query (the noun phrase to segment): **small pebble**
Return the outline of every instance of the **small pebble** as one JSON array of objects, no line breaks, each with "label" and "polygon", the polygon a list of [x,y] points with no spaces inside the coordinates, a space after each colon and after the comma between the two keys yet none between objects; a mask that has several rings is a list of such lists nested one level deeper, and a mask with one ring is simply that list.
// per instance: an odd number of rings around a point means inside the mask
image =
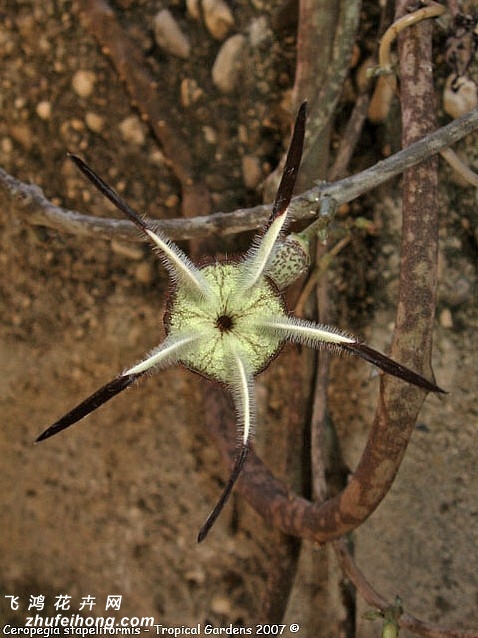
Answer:
[{"label": "small pebble", "polygon": [[466,303],[473,298],[473,286],[470,280],[464,276],[460,276],[453,281],[453,285],[451,286],[447,296],[447,301],[452,307],[456,307]]},{"label": "small pebble", "polygon": [[229,599],[218,595],[214,596],[211,602],[211,610],[216,614],[227,616],[231,613],[231,605]]},{"label": "small pebble", "polygon": [[85,130],[84,124],[82,120],[78,118],[72,118],[69,122],[72,129],[72,130],[81,132]]},{"label": "small pebble", "polygon": [[105,121],[103,117],[93,112],[87,112],[85,116],[85,122],[87,126],[91,131],[95,133],[99,133],[103,130]]},{"label": "small pebble", "polygon": [[12,124],[10,127],[9,133],[12,139],[17,143],[21,145],[24,149],[29,150],[32,148],[33,141],[35,138],[31,129],[27,124],[20,123],[18,124]]},{"label": "small pebble", "polygon": [[251,21],[248,26],[248,31],[249,39],[250,43],[253,48],[258,48],[266,42],[272,39],[273,35],[267,20],[263,15]]},{"label": "small pebble", "polygon": [[75,92],[79,97],[86,98],[90,96],[93,92],[95,83],[97,79],[96,74],[92,71],[82,70],[78,70],[74,75],[72,81],[72,87]]},{"label": "small pebble", "polygon": [[234,18],[230,9],[224,0],[202,0],[203,15],[206,27],[213,37],[218,40],[224,40],[231,29],[234,25]]},{"label": "small pebble", "polygon": [[181,83],[180,92],[180,97],[182,106],[189,107],[201,99],[204,95],[204,91],[200,88],[195,80],[191,78],[184,78]]},{"label": "small pebble", "polygon": [[168,196],[164,199],[164,204],[167,208],[172,210],[177,208],[180,204],[180,199],[178,195],[176,194],[172,194]]},{"label": "small pebble", "polygon": [[163,152],[159,149],[155,149],[150,152],[149,157],[151,162],[159,166],[164,166],[168,164],[165,157]]},{"label": "small pebble", "polygon": [[258,157],[249,155],[242,156],[242,170],[245,187],[249,189],[253,189],[257,187],[260,182],[262,178],[262,174],[261,165],[260,161]]},{"label": "small pebble", "polygon": [[12,139],[8,137],[2,138],[2,139],[0,143],[0,148],[3,153],[8,154],[12,153],[14,146]]},{"label": "small pebble", "polygon": [[145,135],[144,126],[137,116],[131,116],[126,118],[120,123],[119,128],[122,136],[125,141],[140,146],[144,144],[145,140]]},{"label": "small pebble", "polygon": [[214,145],[217,144],[217,131],[212,127],[207,125],[203,127],[204,138],[208,144]]},{"label": "small pebble", "polygon": [[186,0],[186,4],[187,10],[191,17],[192,17],[196,20],[200,21],[201,11],[199,1],[200,0]]},{"label": "small pebble", "polygon": [[203,569],[199,568],[193,568],[185,573],[185,580],[194,584],[201,585],[206,581],[206,575]]},{"label": "small pebble", "polygon": [[239,77],[243,55],[246,43],[246,37],[240,34],[236,34],[228,39],[222,46],[218,53],[212,69],[212,79],[217,88],[224,93],[231,93],[236,87]]},{"label": "small pebble", "polygon": [[114,253],[122,257],[137,261],[142,260],[144,256],[143,248],[141,246],[122,242],[115,240],[111,240],[111,247]]},{"label": "small pebble", "polygon": [[146,285],[150,284],[153,280],[154,274],[152,264],[146,261],[144,261],[137,265],[135,272],[135,277],[138,283]]},{"label": "small pebble", "polygon": [[14,105],[15,109],[19,111],[20,110],[25,107],[26,103],[26,99],[23,97],[16,97],[14,101]]},{"label": "small pebble", "polygon": [[51,115],[51,103],[48,101],[42,101],[37,104],[36,108],[36,112],[40,119],[45,120],[45,121],[50,119]]},{"label": "small pebble", "polygon": [[154,33],[156,42],[158,46],[168,53],[184,59],[188,58],[190,54],[190,43],[188,38],[181,30],[177,22],[169,10],[163,9],[156,14],[153,20]]},{"label": "small pebble", "polygon": [[447,328],[449,329],[453,328],[453,320],[451,311],[447,308],[445,308],[441,311],[439,319],[440,320],[440,324],[443,328]]}]

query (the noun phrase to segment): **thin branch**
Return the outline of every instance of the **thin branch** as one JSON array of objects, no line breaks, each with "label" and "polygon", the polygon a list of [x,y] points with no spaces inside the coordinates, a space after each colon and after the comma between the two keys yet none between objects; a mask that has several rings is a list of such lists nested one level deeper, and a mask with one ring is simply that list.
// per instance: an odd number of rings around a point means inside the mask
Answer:
[{"label": "thin branch", "polygon": [[[397,318],[392,352],[403,360],[413,360],[417,369],[430,368],[431,338],[435,309],[438,243],[438,213],[437,198],[438,180],[436,160],[431,159],[412,171],[407,171],[404,177],[402,252]],[[402,117],[403,142],[405,146],[434,126],[434,95],[431,59],[431,30],[427,24],[415,29],[401,36],[400,46]],[[385,455],[399,463],[424,398],[411,389],[402,389],[391,383],[382,385],[381,397],[374,427],[385,424],[388,431],[380,449],[376,447],[368,450],[369,466],[376,469],[379,480],[372,483],[376,491],[387,487],[395,474],[384,481],[383,466],[377,461]],[[369,604],[383,611],[390,607],[368,582],[358,568],[343,541],[334,541],[333,546],[343,569]],[[476,638],[478,634],[474,632],[433,626],[404,613],[399,617],[399,625],[427,638]],[[400,12],[406,12],[407,0],[398,3]]]},{"label": "thin branch", "polygon": [[[413,167],[461,139],[478,127],[478,108],[467,114],[394,154],[360,173],[331,184],[322,185],[308,191],[298,198],[298,209],[302,210],[302,198],[308,198],[313,201],[314,196],[318,202],[330,196],[339,205],[347,203],[373,189],[394,177]],[[297,214],[293,200],[293,212]]]},{"label": "thin branch", "polygon": [[[381,76],[378,81],[393,81],[395,84],[395,77],[391,78],[388,74],[392,73],[392,69],[391,46],[400,33],[411,26],[423,20],[441,16],[447,11],[445,7],[436,3],[431,3],[430,5],[407,14],[393,23],[387,30],[382,38],[379,50],[379,69],[381,73],[387,74],[387,76]],[[477,187],[478,185],[478,175],[471,170],[458,156],[453,149],[447,148],[440,151],[441,155],[462,178],[471,185]],[[468,67],[465,63],[464,68]],[[452,14],[456,15],[456,11]]]},{"label": "thin branch", "polygon": [[[281,443],[275,454],[274,463],[275,471],[281,476],[287,477],[288,484],[296,491],[300,491],[303,487],[304,473],[303,466],[306,444],[304,433],[304,424],[307,418],[307,394],[309,370],[305,360],[308,353],[296,349],[288,353],[286,366],[289,379],[287,383],[287,399],[284,417],[284,429],[281,438]],[[281,623],[293,585],[301,546],[300,539],[283,534],[276,529],[271,539],[270,550],[271,556],[267,572],[267,579],[260,610],[256,622]],[[280,454],[278,450],[284,450],[286,454]],[[275,443],[280,439],[274,437]],[[207,394],[211,393],[208,387]]]},{"label": "thin branch", "polygon": [[[276,481],[256,457],[252,455],[243,477],[241,489],[249,501],[267,520],[287,533],[322,542],[336,538],[358,527],[374,510],[387,492],[394,479],[404,455],[419,410],[426,395],[422,391],[382,376],[379,406],[365,449],[356,471],[344,491],[336,497],[324,503],[315,505],[289,493],[286,488]],[[420,370],[429,367],[432,328],[434,319],[434,293],[436,281],[437,223],[437,185],[436,158],[409,174],[405,189],[404,216],[405,229],[403,234],[399,308],[393,350],[394,356]],[[402,70],[402,83],[406,89],[413,85],[413,98],[404,97],[405,129],[404,145],[409,144],[411,137],[421,137],[433,124],[433,85],[431,75],[431,30],[429,24],[422,23],[405,31],[404,37],[412,39],[407,59],[408,68]],[[365,188],[364,183],[375,179],[377,166],[362,173],[360,181],[354,176],[324,187],[336,201]],[[227,421],[217,418],[214,431],[226,455],[233,452],[234,439],[225,429]],[[408,152],[415,144],[397,154],[391,164],[387,159],[380,163],[385,173],[394,171],[403,158],[409,159]],[[432,133],[426,139],[436,145],[437,133]]]},{"label": "thin branch", "polygon": [[105,54],[109,56],[120,78],[124,80],[129,95],[144,120],[148,123],[163,149],[173,172],[180,181],[182,190],[182,209],[185,217],[193,217],[200,211],[210,212],[210,198],[206,187],[197,180],[189,147],[174,121],[170,110],[164,109],[162,100],[158,100],[158,93],[161,89],[148,67],[141,49],[122,28],[114,12],[106,0],[78,0],[81,17],[87,29],[93,34]]},{"label": "thin branch", "polygon": [[[306,176],[318,166],[326,166],[329,146],[328,130],[331,119],[343,90],[344,81],[349,71],[349,65],[356,36],[361,8],[361,1],[342,0],[338,3],[327,0],[305,0],[300,3],[300,16],[298,34],[298,56],[294,89],[294,101],[298,103],[305,99],[309,100],[310,108],[307,130],[307,142],[302,163],[302,169],[299,178],[299,188],[309,186]],[[316,52],[317,42],[321,42],[321,55],[317,56]]]},{"label": "thin branch", "polygon": [[[313,501],[324,502],[330,495],[326,472],[327,468],[330,467],[330,445],[327,445],[326,431],[328,426],[327,422],[329,418],[328,407],[328,396],[329,364],[330,354],[324,351],[318,353],[316,373],[313,385],[313,402],[310,423],[310,446],[312,495]],[[324,279],[316,289],[317,297],[318,321],[326,326],[329,321],[329,299],[326,280]],[[325,252],[323,245],[319,245],[317,249],[318,257]]]},{"label": "thin branch", "polygon": [[[467,114],[366,170],[333,183],[322,183],[293,198],[290,209],[290,221],[316,219],[325,200],[332,198],[339,205],[347,203],[364,194],[455,143],[478,128],[478,108]],[[17,215],[30,225],[39,225],[80,236],[112,239],[137,240],[137,234],[133,224],[128,221],[89,216],[55,206],[46,198],[39,187],[24,183],[0,169],[0,191],[10,203]],[[188,219],[157,220],[157,228],[173,239],[189,239],[206,236],[235,234],[257,228],[265,222],[271,213],[271,205],[261,205],[247,209],[238,209],[230,213],[220,212],[210,215]]]},{"label": "thin branch", "polygon": [[365,122],[370,101],[370,96],[368,88],[359,93],[341,140],[341,144],[333,165],[329,172],[329,178],[331,182],[341,178],[346,172]]},{"label": "thin branch", "polygon": [[447,149],[443,149],[440,153],[442,157],[446,160],[451,167],[453,169],[468,183],[478,189],[478,174],[473,171],[467,164],[463,162],[459,156],[452,149],[448,148]]},{"label": "thin branch", "polygon": [[448,10],[453,17],[456,17],[461,11],[459,4],[459,0],[447,0],[447,2]]},{"label": "thin branch", "polygon": [[379,49],[379,61],[380,71],[388,73],[392,72],[391,50],[391,46],[401,32],[422,21],[442,15],[447,9],[438,3],[432,2],[430,5],[404,15],[393,23],[387,30],[382,37]]},{"label": "thin branch", "polygon": [[[346,542],[342,538],[332,542],[333,548],[342,569],[352,583],[365,601],[372,607],[381,611],[384,611],[391,606],[389,602],[379,594],[369,582],[357,565],[347,546]],[[471,630],[449,629],[430,624],[420,620],[407,613],[403,613],[400,617],[399,622],[400,627],[411,631],[426,638],[478,638],[478,632]]]},{"label": "thin branch", "polygon": [[[356,33],[343,35],[344,23],[344,7],[338,12],[336,0],[301,0],[299,4],[299,23],[297,33],[297,56],[293,102],[308,100],[307,139],[302,158],[297,188],[303,190],[313,185],[315,180],[325,178],[328,161],[330,142],[329,122],[342,89],[344,75],[347,71],[351,48]],[[308,466],[303,448],[307,437],[309,414],[309,389],[313,382],[317,353],[305,350],[301,351],[295,349],[287,353],[287,368],[290,380],[287,385],[288,404],[284,424],[287,441],[283,476],[287,477],[288,485],[297,491],[303,491],[304,463]],[[273,548],[273,571],[268,575],[266,595],[260,619],[271,622],[270,610],[285,610],[285,603],[289,597],[293,582],[299,556],[300,542],[295,538],[296,544],[291,544],[291,536],[279,534]],[[285,168],[281,162],[271,178],[275,181]],[[321,56],[316,55],[317,41],[321,42]],[[354,2],[353,12],[359,13],[359,3]],[[323,104],[330,106],[330,111],[324,111]],[[297,286],[287,294],[296,293]],[[276,615],[276,622],[281,622],[281,617]],[[322,90],[327,97],[321,98]]]}]

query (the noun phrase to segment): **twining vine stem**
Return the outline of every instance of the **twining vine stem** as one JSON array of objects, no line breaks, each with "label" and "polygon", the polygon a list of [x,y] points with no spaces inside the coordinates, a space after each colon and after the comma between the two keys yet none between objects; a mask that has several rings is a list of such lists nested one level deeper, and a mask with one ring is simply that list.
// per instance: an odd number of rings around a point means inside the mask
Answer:
[{"label": "twining vine stem", "polygon": [[[477,108],[402,150],[361,172],[332,183],[323,182],[292,199],[290,217],[291,221],[304,220],[314,220],[324,213],[324,203],[332,201],[338,206],[351,201],[450,146],[478,128],[478,110]],[[0,188],[13,205],[18,215],[29,224],[42,226],[79,236],[132,241],[138,240],[134,224],[125,220],[104,218],[86,215],[57,206],[47,199],[38,185],[23,183],[0,168]],[[271,205],[260,205],[256,207],[185,219],[157,220],[157,228],[173,239],[189,239],[214,235],[230,235],[259,227],[270,215]]]}]

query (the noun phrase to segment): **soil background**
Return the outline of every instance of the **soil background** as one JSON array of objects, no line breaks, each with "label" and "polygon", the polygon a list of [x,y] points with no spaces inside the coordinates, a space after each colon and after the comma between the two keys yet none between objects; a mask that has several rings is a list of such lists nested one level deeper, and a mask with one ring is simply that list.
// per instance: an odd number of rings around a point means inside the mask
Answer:
[{"label": "soil background", "polygon": [[[73,598],[69,613],[77,613],[82,597],[95,596],[96,606],[80,614],[104,617],[107,595],[123,595],[120,616],[153,616],[157,624],[176,627],[210,623],[217,627],[255,627],[267,587],[277,534],[236,494],[205,543],[196,545],[196,534],[221,490],[227,471],[204,426],[203,395],[209,384],[178,366],[159,373],[124,393],[80,424],[39,446],[32,443],[44,428],[163,339],[162,319],[169,283],[157,257],[140,242],[93,240],[30,225],[5,198],[0,205],[0,450],[0,623],[24,624],[31,596],[45,595],[44,616],[55,616],[54,598],[65,593]],[[395,485],[379,509],[353,536],[356,560],[376,588],[392,602],[398,594],[407,610],[426,621],[454,627],[478,628],[477,306],[476,295],[478,240],[475,189],[461,185],[445,166],[440,184],[442,213],[439,296],[433,361],[437,382],[450,393],[427,400]],[[83,25],[70,1],[3,1],[0,5],[0,166],[20,180],[36,183],[55,204],[92,215],[119,217],[68,161],[66,151],[80,154],[139,211],[155,218],[180,217],[180,188],[147,125],[139,117],[113,67]],[[287,144],[290,119],[287,106],[294,77],[295,45],[293,30],[273,30],[280,2],[235,1],[232,33],[267,33],[242,62],[241,79],[233,92],[225,95],[212,83],[211,70],[221,44],[177,1],[166,2],[191,42],[191,54],[185,61],[160,51],[152,35],[153,16],[165,5],[155,2],[121,2],[112,6],[126,32],[139,44],[158,82],[158,98],[175,116],[195,158],[198,174],[212,192],[213,210],[224,211],[260,203],[262,182],[277,165]],[[360,215],[374,223],[375,234],[358,231],[329,271],[333,320],[384,352],[390,344],[398,279],[400,219],[400,179],[347,208],[342,218]],[[359,597],[353,605],[357,628],[345,635],[342,622],[350,613],[331,550],[304,543],[284,622],[300,624],[299,637],[380,636],[380,626],[362,618],[366,607]],[[374,411],[379,386],[366,363],[338,358],[331,369],[330,406],[348,467],[356,466]],[[289,347],[258,380],[257,450],[272,470],[283,449],[281,417],[287,404]],[[393,110],[386,125],[365,128],[360,154],[361,168],[398,146],[399,132]],[[215,250],[228,254],[242,252],[251,238],[247,235],[217,238]],[[478,167],[476,137],[460,145],[469,163]],[[337,140],[351,105],[345,94],[335,124]],[[374,3],[364,3],[363,24],[373,22],[378,10]],[[80,70],[93,89],[83,95],[73,80]],[[201,89],[188,107],[181,96],[181,88]],[[437,99],[446,73],[437,60]],[[19,596],[20,609],[14,611],[7,596]],[[183,249],[197,253],[194,245],[182,243]]]}]

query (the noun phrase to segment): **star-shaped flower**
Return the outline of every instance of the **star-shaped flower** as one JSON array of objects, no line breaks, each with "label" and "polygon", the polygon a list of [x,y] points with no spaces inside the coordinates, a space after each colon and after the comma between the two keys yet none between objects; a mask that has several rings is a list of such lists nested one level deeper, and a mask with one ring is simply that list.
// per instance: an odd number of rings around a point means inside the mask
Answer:
[{"label": "star-shaped flower", "polygon": [[174,288],[169,298],[164,320],[167,335],[164,341],[138,363],[127,369],[53,424],[38,437],[37,441],[44,440],[74,424],[125,389],[149,371],[156,371],[175,364],[182,364],[208,378],[225,384],[231,391],[234,399],[242,442],[229,480],[217,504],[200,531],[198,541],[204,539],[222,510],[246,461],[255,421],[254,377],[262,371],[279,352],[286,340],[317,348],[326,346],[336,352],[353,353],[371,362],[386,372],[430,391],[443,392],[434,383],[362,343],[356,338],[335,328],[321,325],[294,317],[287,310],[281,290],[294,280],[303,269],[307,249],[297,240],[284,240],[283,231],[301,159],[305,129],[306,108],[304,103],[299,110],[282,178],[270,218],[261,234],[256,237],[244,257],[235,261],[219,261],[200,267],[195,266],[183,252],[149,222],[142,218],[78,157],[70,156],[76,165],[107,198],[133,221],[158,251],[173,280]]}]

